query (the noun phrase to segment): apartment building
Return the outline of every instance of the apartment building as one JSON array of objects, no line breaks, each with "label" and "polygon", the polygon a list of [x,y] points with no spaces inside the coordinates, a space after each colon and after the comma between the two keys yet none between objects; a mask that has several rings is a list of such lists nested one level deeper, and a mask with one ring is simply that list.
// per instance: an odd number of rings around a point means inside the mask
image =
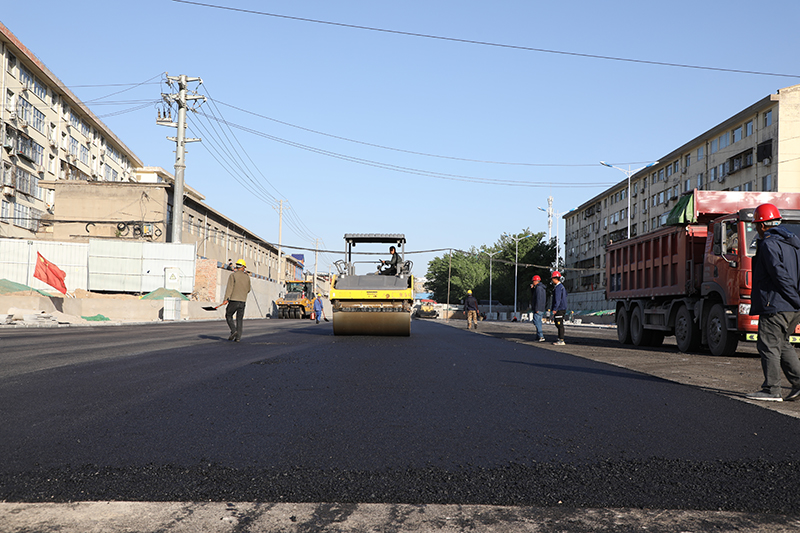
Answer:
[{"label": "apartment building", "polygon": [[[84,242],[91,238],[142,240],[167,243],[171,240],[173,176],[162,168],[147,166],[4,25],[0,22],[0,93],[3,99],[0,109],[0,180],[0,238]],[[198,256],[216,260],[221,264],[244,257],[250,271],[267,279],[293,279],[302,273],[302,263],[288,256],[278,261],[278,249],[234,221],[204,204],[202,195],[186,185],[182,226],[182,243],[196,243]]]},{"label": "apartment building", "polygon": [[628,233],[633,236],[653,231],[666,223],[667,216],[681,195],[694,189],[709,190],[800,192],[800,85],[794,85],[769,95],[658,159],[657,163],[639,170],[565,215],[565,249],[566,285],[571,294],[570,301],[578,309],[600,309],[604,302],[605,280],[605,245],[628,238]]}]

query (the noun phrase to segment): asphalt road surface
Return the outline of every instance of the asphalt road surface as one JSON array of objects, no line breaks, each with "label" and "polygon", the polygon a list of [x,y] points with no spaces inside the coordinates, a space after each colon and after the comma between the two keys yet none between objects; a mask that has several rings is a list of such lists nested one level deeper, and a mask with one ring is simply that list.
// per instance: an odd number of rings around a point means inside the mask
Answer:
[{"label": "asphalt road surface", "polygon": [[[241,343],[227,342],[227,328],[222,321],[114,327],[0,330],[0,458],[0,498],[6,502],[132,501],[141,502],[289,502],[294,504],[332,502],[351,507],[364,504],[494,506],[584,509],[622,508],[767,513],[773,530],[800,524],[800,420],[704,386],[690,386],[571,353],[622,352],[613,340],[614,332],[571,328],[565,348],[523,341],[526,332],[472,332],[430,321],[414,321],[411,337],[334,337],[330,325],[288,320],[250,320]],[[671,356],[684,357],[668,345],[660,350]],[[659,350],[647,350],[638,355],[657,359]],[[757,359],[745,355],[742,361],[757,367]]]}]

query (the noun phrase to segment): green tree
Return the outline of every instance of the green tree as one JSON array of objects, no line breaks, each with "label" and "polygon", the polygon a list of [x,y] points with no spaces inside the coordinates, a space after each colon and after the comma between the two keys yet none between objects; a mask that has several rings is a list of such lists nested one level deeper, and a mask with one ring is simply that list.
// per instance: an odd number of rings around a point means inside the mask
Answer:
[{"label": "green tree", "polygon": [[[552,239],[548,242],[544,233],[532,234],[528,228],[519,233],[511,235],[505,234],[501,235],[497,242],[490,246],[483,245],[479,248],[472,247],[468,252],[454,250],[452,254],[452,267],[449,253],[429,261],[426,288],[438,302],[447,302],[448,274],[450,283],[450,303],[457,303],[465,296],[468,289],[472,289],[475,296],[480,300],[488,300],[490,289],[490,260],[489,253],[493,254],[491,268],[492,275],[491,288],[492,299],[510,305],[514,300],[514,267],[518,244],[518,279],[517,290],[518,310],[525,310],[530,304],[530,284],[532,276],[536,274],[540,275],[543,281],[548,281],[550,276],[550,266],[554,263],[556,252],[556,240]],[[517,244],[514,238],[520,239]]]},{"label": "green tree", "polygon": [[482,286],[488,277],[488,269],[478,257],[476,251],[473,247],[470,251],[454,250],[450,253],[435,258],[429,262],[425,289],[433,294],[433,298],[439,302],[447,302],[449,281],[449,294],[451,303],[459,302],[466,296],[467,290],[472,290],[476,298],[481,299],[488,298],[488,292],[484,296]]}]

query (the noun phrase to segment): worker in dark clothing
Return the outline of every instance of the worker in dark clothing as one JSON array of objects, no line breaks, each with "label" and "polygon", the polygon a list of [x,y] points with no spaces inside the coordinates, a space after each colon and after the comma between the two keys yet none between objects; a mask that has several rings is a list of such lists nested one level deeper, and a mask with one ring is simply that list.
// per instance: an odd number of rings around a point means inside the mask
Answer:
[{"label": "worker in dark clothing", "polygon": [[533,313],[533,320],[536,330],[538,342],[544,342],[545,338],[543,333],[542,318],[546,309],[546,290],[544,284],[541,283],[541,278],[538,274],[532,277],[531,292],[531,309]]},{"label": "worker in dark clothing", "polygon": [[382,275],[396,275],[398,270],[399,256],[396,252],[395,246],[390,246],[389,250],[391,257],[388,261],[384,260],[381,260],[381,264],[388,267],[378,273]]},{"label": "worker in dark clothing", "polygon": [[464,303],[464,309],[467,316],[468,325],[468,329],[474,326],[474,329],[477,329],[477,324],[479,317],[479,313],[478,302],[476,298],[472,295],[472,291],[468,289],[467,294]]},{"label": "worker in dark clothing", "polygon": [[558,340],[552,344],[556,345],[565,345],[564,337],[565,333],[564,322],[564,318],[567,308],[567,292],[561,280],[561,275],[559,271],[552,272],[552,281],[555,285],[552,308],[551,310],[554,322],[558,331]]},{"label": "worker in dark clothing", "polygon": [[[223,305],[227,304],[226,313],[226,321],[230,329],[231,334],[228,340],[239,342],[241,338],[243,325],[243,319],[247,297],[251,289],[251,283],[249,275],[245,272],[246,264],[243,259],[239,259],[236,263],[234,271],[228,278]],[[235,323],[233,317],[236,313],[236,318]]]},{"label": "worker in dark clothing", "polygon": [[761,357],[762,369],[765,377],[761,390],[746,395],[747,399],[770,401],[782,401],[780,373],[782,369],[792,388],[785,400],[792,401],[800,399],[800,361],[789,339],[800,319],[800,238],[781,226],[781,216],[777,207],[771,204],[762,204],[754,211],[754,223],[759,236],[756,246],[756,253],[752,262],[752,273],[753,277],[750,315],[759,315],[757,348]]}]

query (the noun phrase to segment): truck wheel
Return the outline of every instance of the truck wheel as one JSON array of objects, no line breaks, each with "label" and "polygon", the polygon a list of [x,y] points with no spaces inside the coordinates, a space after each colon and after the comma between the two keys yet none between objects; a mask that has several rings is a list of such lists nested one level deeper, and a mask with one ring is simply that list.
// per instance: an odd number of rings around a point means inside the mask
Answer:
[{"label": "truck wheel", "polygon": [[284,319],[285,317],[285,313],[284,309],[280,308],[279,307],[277,315],[279,319]]},{"label": "truck wheel", "polygon": [[697,350],[700,344],[700,331],[699,326],[692,320],[692,314],[686,305],[682,305],[677,313],[675,323],[675,336],[677,345],[680,351],[685,353]]},{"label": "truck wheel", "polygon": [[735,333],[728,331],[725,310],[721,304],[715,304],[711,309],[708,316],[707,329],[707,334],[708,346],[712,354],[716,356],[730,356],[734,354],[738,345],[738,338]]},{"label": "truck wheel", "polygon": [[632,343],[636,346],[650,346],[652,339],[652,331],[644,328],[643,308],[637,305],[633,310],[630,319],[630,335]]},{"label": "truck wheel", "polygon": [[628,310],[624,307],[620,307],[616,314],[616,319],[618,338],[619,342],[623,344],[631,344],[630,320]]}]

